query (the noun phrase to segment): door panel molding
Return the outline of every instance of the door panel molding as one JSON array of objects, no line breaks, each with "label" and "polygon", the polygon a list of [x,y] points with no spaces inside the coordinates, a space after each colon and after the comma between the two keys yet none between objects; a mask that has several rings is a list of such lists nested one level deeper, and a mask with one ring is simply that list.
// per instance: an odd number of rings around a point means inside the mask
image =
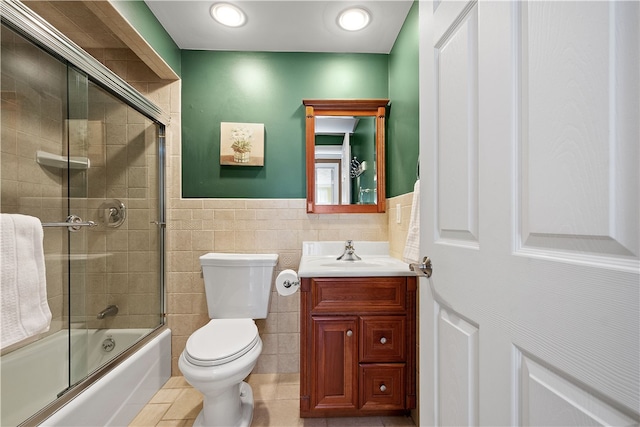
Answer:
[{"label": "door panel molding", "polygon": [[[619,37],[620,27],[625,26],[637,33],[638,5],[633,2],[605,2],[585,8],[578,2],[524,2],[515,6],[514,22],[516,45],[516,93],[522,94],[519,105],[514,178],[518,184],[516,190],[515,252],[519,255],[611,268],[626,271],[637,271],[640,266],[640,196],[637,191],[639,155],[637,145],[640,135],[638,122],[624,118],[639,116],[637,68],[638,37],[633,41]],[[629,71],[635,69],[635,80]],[[611,63],[602,59],[615,58]]]},{"label": "door panel molding", "polygon": [[460,425],[474,426],[479,424],[479,413],[478,409],[479,399],[478,393],[479,377],[478,365],[479,361],[479,330],[477,326],[470,323],[448,310],[440,307],[437,330],[438,372],[439,407],[438,412],[440,420],[439,425],[462,426]]},{"label": "door panel molding", "polygon": [[437,122],[437,205],[437,243],[448,243],[475,248],[479,247],[478,234],[478,82],[478,26],[477,3],[471,1],[463,8],[458,17],[449,28],[443,31],[443,38],[436,49],[436,84],[438,109]]},{"label": "door panel molding", "polygon": [[[477,0],[467,1],[469,2],[456,1],[452,1],[440,3],[434,3],[434,14],[439,15],[434,26],[434,40],[438,40],[434,45],[436,49],[440,49],[457,29],[462,22],[466,19],[469,13],[477,4]],[[443,25],[440,24],[445,22],[449,24]]]},{"label": "door panel molding", "polygon": [[516,413],[514,419],[518,425],[585,425],[608,426],[627,426],[636,424],[634,420],[602,400],[574,381],[567,375],[556,369],[546,367],[515,348],[515,367],[514,378],[516,378]]}]

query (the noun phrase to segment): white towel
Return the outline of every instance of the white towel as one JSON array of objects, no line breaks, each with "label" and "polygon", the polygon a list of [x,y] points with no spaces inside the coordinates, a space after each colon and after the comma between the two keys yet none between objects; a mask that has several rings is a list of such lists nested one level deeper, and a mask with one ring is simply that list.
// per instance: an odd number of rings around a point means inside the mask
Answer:
[{"label": "white towel", "polygon": [[414,189],[412,201],[411,213],[407,237],[403,255],[403,261],[409,263],[417,263],[420,259],[419,251],[420,233],[420,211],[419,178],[414,185]]},{"label": "white towel", "polygon": [[30,216],[15,214],[0,214],[0,298],[1,302],[0,323],[0,349],[41,333],[49,329],[51,318],[51,312],[47,302],[43,239],[43,229],[39,219]]}]

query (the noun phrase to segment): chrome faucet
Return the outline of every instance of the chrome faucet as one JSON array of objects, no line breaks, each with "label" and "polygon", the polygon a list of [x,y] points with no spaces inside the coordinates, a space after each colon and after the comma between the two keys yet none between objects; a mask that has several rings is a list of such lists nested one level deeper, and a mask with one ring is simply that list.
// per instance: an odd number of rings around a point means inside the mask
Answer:
[{"label": "chrome faucet", "polygon": [[97,314],[97,319],[103,319],[108,316],[114,316],[118,313],[119,309],[117,305],[109,305],[109,306]]},{"label": "chrome faucet", "polygon": [[348,239],[345,243],[345,249],[343,254],[338,257],[337,256],[337,260],[351,261],[362,260],[359,256],[355,254],[355,250],[353,246],[353,241]]}]

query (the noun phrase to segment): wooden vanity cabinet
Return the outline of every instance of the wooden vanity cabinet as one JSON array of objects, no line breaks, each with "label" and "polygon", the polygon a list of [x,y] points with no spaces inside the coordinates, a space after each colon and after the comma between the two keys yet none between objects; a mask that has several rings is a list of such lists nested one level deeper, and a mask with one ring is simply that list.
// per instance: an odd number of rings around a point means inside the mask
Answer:
[{"label": "wooden vanity cabinet", "polygon": [[357,416],[370,415],[393,415],[404,414],[416,407],[416,278],[412,276],[392,277],[314,278],[301,278],[301,386],[300,413],[302,417]]}]

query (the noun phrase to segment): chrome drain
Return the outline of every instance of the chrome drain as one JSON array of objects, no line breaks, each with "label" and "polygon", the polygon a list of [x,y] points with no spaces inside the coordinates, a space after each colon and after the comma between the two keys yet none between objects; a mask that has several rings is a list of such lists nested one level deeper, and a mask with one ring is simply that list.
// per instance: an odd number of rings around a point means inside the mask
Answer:
[{"label": "chrome drain", "polygon": [[111,337],[109,335],[109,337],[105,339],[102,343],[102,349],[106,352],[110,352],[115,348],[116,344],[115,340]]}]

